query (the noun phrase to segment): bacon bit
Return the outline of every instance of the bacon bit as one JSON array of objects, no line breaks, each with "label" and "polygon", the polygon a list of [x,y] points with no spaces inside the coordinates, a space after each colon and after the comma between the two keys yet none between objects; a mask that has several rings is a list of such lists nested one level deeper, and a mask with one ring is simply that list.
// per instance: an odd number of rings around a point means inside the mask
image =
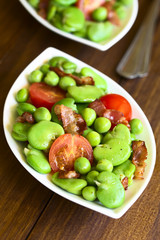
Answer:
[{"label": "bacon bit", "polygon": [[72,78],[76,81],[77,85],[93,85],[95,84],[93,78],[89,76],[83,77],[81,77],[81,78],[77,76],[70,73],[66,73],[59,68],[57,67],[50,67],[50,70],[56,72],[60,78],[61,77],[68,76]]},{"label": "bacon bit", "polygon": [[116,1],[112,0],[110,1],[105,3],[103,6],[104,7],[107,9],[108,15],[108,20],[113,24],[118,26],[120,25],[120,21],[118,16],[113,7],[115,2]]},{"label": "bacon bit", "polygon": [[106,110],[106,107],[105,106],[100,100],[96,99],[95,101],[91,102],[88,106],[88,107],[93,109],[99,117],[103,115],[103,114]]},{"label": "bacon bit", "polygon": [[58,178],[64,179],[79,178],[80,176],[80,174],[73,170],[74,171],[60,171],[58,175]]},{"label": "bacon bit", "polygon": [[129,189],[128,188],[128,177],[124,177],[121,181],[122,184],[125,190]]},{"label": "bacon bit", "polygon": [[136,167],[135,176],[134,174],[134,179],[143,179],[143,174],[145,170],[146,165],[145,160],[147,159],[147,155],[148,155],[146,146],[144,141],[133,141],[132,144],[133,154],[132,158],[132,162]]},{"label": "bacon bit", "polygon": [[56,105],[54,109],[54,111],[57,116],[59,120],[62,120],[63,126],[64,129],[66,133],[77,134],[78,134],[82,135],[85,129],[86,131],[87,127],[86,123],[80,114],[78,114],[70,108],[63,105]]},{"label": "bacon bit", "polygon": [[97,98],[94,102],[90,103],[88,107],[94,109],[96,113],[99,117],[104,117],[108,118],[111,122],[112,123],[112,127],[118,125],[116,124],[121,124],[119,123],[126,125],[130,130],[130,126],[128,122],[124,116],[125,115],[121,112],[113,109],[106,109],[105,105],[99,100]]},{"label": "bacon bit", "polygon": [[42,18],[46,19],[47,17],[47,13],[49,2],[49,0],[40,0],[38,7],[38,13]]},{"label": "bacon bit", "polygon": [[23,114],[16,119],[16,122],[21,122],[22,123],[27,122],[31,124],[33,124],[35,122],[34,118],[32,114],[28,112],[24,112]]},{"label": "bacon bit", "polygon": [[112,125],[122,124],[126,125],[130,130],[130,126],[128,122],[124,116],[125,115],[121,112],[113,109],[106,109],[104,113],[103,112],[103,117],[106,117],[107,118],[111,121]]}]

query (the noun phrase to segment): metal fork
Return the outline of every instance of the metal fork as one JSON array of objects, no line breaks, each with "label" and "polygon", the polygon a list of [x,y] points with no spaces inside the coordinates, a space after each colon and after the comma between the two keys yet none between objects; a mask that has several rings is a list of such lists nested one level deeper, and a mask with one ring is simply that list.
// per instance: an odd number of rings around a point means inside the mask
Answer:
[{"label": "metal fork", "polygon": [[160,2],[160,0],[155,0],[151,5],[150,9],[145,18],[136,36],[127,51],[118,65],[116,70],[118,74],[124,77],[129,79],[133,79],[139,77],[145,77],[148,75],[149,69],[149,65],[151,53],[152,44],[152,40],[154,32],[155,24],[159,10]]}]

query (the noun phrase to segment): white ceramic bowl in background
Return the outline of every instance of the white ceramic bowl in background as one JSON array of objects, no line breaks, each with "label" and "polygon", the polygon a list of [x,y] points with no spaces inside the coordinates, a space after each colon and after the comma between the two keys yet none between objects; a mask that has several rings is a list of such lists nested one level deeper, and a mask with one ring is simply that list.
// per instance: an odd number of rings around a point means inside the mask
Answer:
[{"label": "white ceramic bowl in background", "polygon": [[27,1],[28,0],[19,0],[26,10],[38,21],[47,28],[54,32],[63,36],[87,45],[91,47],[96,48],[100,50],[104,51],[108,49],[118,42],[121,39],[125,36],[132,26],[137,16],[138,10],[138,0],[134,0],[134,2],[131,7],[128,8],[128,11],[126,19],[122,22],[122,26],[120,27],[115,27],[115,28],[111,37],[107,40],[102,43],[96,43],[91,41],[74,35],[63,31],[57,28],[52,25],[46,20],[39,16],[35,10],[33,8]]},{"label": "white ceramic bowl in background", "polygon": [[6,99],[4,107],[3,120],[4,132],[9,146],[18,160],[27,171],[41,183],[52,191],[74,202],[98,212],[110,217],[115,218],[120,218],[133,204],[137,200],[144,190],[150,180],[155,165],[156,157],[156,148],[154,136],[150,125],[146,117],[141,109],[135,101],[124,89],[111,79],[105,75],[93,68],[94,70],[106,80],[108,84],[108,88],[109,92],[116,93],[124,96],[130,103],[132,107],[133,113],[133,118],[138,118],[142,121],[144,128],[144,132],[138,137],[145,141],[148,151],[147,166],[144,175],[144,180],[134,180],[134,184],[125,192],[125,196],[126,195],[124,204],[120,207],[115,209],[110,209],[106,208],[97,202],[89,202],[83,199],[82,197],[71,194],[56,186],[52,183],[50,179],[51,175],[44,175],[37,172],[30,167],[26,162],[25,157],[23,153],[23,143],[14,140],[11,135],[12,127],[16,117],[15,114],[15,110],[17,103],[15,99],[15,95],[19,89],[23,87],[28,85],[26,77],[30,72],[34,70],[48,60],[55,56],[62,56],[77,64],[78,68],[80,69],[85,66],[91,67],[90,66],[71,56],[65,53],[54,48],[48,48],[40,54],[36,59],[31,62],[19,76],[11,88]]}]

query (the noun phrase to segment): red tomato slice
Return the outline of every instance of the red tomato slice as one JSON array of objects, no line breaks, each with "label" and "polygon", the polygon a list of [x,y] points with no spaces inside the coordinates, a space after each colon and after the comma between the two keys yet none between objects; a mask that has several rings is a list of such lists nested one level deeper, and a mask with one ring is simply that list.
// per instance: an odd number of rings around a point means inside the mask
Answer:
[{"label": "red tomato slice", "polygon": [[86,19],[89,19],[90,17],[90,15],[93,11],[94,10],[106,2],[106,0],[78,0],[76,4],[76,6],[80,9],[81,9],[84,14]]},{"label": "red tomato slice", "polygon": [[38,83],[33,83],[30,87],[29,89],[30,97],[32,104],[37,107],[45,107],[51,110],[52,106],[58,101],[64,98],[65,98],[66,92],[57,86],[50,86],[42,82]]},{"label": "red tomato slice", "polygon": [[104,96],[100,98],[100,99],[107,109],[112,109],[117,110],[123,113],[127,120],[129,121],[131,119],[132,115],[132,109],[130,104],[123,96],[116,94],[108,94]]},{"label": "red tomato slice", "polygon": [[74,162],[77,158],[82,157],[86,157],[91,163],[92,165],[93,159],[93,151],[91,146],[87,139],[80,135],[65,134],[60,136],[53,142],[53,143],[50,149],[49,154],[49,162],[53,172],[56,172],[60,170],[67,171],[74,170]]}]

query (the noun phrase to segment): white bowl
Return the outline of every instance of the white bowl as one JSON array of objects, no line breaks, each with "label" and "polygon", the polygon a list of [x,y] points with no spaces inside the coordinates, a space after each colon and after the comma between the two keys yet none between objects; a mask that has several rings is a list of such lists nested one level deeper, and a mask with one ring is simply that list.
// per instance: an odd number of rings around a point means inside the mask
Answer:
[{"label": "white bowl", "polygon": [[47,21],[38,15],[37,13],[29,3],[25,0],[19,0],[26,10],[38,21],[47,28],[54,32],[59,34],[63,36],[79,42],[98,49],[104,51],[108,49],[118,42],[121,39],[125,36],[132,26],[137,16],[138,10],[138,0],[134,0],[134,2],[131,7],[129,7],[127,11],[128,11],[126,19],[123,21],[121,27],[115,27],[112,35],[109,39],[101,43],[96,43],[91,41],[74,35],[63,31],[57,28],[52,25]]},{"label": "white bowl", "polygon": [[15,110],[17,103],[15,99],[15,95],[18,90],[28,84],[26,77],[30,72],[34,70],[45,62],[45,61],[50,59],[54,56],[62,56],[77,64],[80,69],[85,66],[90,66],[71,56],[65,53],[54,48],[48,48],[41,53],[38,57],[31,62],[19,76],[11,88],[6,99],[4,107],[3,119],[3,123],[5,135],[9,146],[18,160],[27,171],[41,183],[52,191],[74,202],[91,209],[113,218],[120,218],[133,204],[139,197],[142,193],[146,187],[151,177],[155,165],[156,157],[156,146],[154,136],[150,125],[146,117],[141,109],[135,101],[124,89],[111,79],[105,75],[93,68],[92,68],[107,81],[109,88],[109,92],[116,93],[124,96],[130,103],[132,107],[133,113],[133,118],[138,118],[142,121],[144,128],[143,134],[139,135],[140,139],[144,140],[146,144],[148,151],[147,166],[144,175],[144,180],[134,180],[134,184],[130,186],[128,190],[125,193],[125,200],[124,204],[120,207],[115,209],[109,209],[103,206],[97,202],[89,202],[83,199],[82,197],[71,194],[54,185],[50,179],[51,175],[44,175],[37,172],[30,167],[26,162],[25,157],[23,153],[23,143],[14,140],[11,135],[12,127],[15,120]]}]

